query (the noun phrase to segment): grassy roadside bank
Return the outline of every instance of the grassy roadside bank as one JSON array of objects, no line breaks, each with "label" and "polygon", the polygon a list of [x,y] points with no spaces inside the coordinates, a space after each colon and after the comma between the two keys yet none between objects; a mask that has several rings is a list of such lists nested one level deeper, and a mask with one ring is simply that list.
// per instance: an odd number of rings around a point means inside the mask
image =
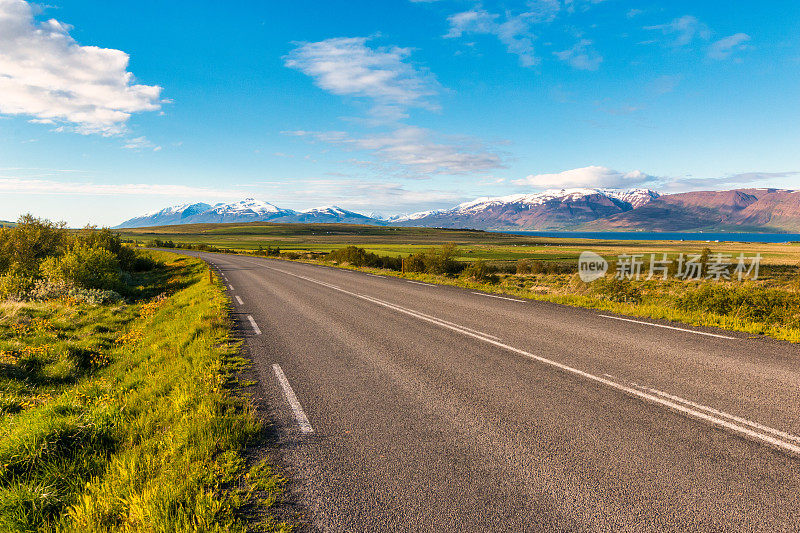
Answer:
[{"label": "grassy roadside bank", "polygon": [[[436,284],[448,285],[496,294],[593,309],[644,318],[668,320],[689,325],[715,327],[757,335],[763,335],[795,343],[800,342],[800,276],[795,265],[770,265],[762,269],[762,276],[756,281],[685,281],[676,279],[660,280],[615,280],[612,271],[603,279],[590,283],[582,282],[576,272],[564,271],[564,263],[541,263],[542,272],[534,273],[529,266],[514,272],[502,271],[483,261],[474,262],[452,274],[425,272],[400,272],[396,269],[361,266],[346,259],[353,256],[351,247],[322,256],[291,253],[275,254],[274,258],[348,269]],[[378,256],[377,263],[399,261],[399,257]],[[259,255],[248,251],[227,251],[247,255]],[[430,252],[434,265],[436,250]],[[365,250],[354,255],[363,257]]]},{"label": "grassy roadside bank", "polygon": [[148,252],[162,266],[136,276],[138,298],[97,304],[67,296],[43,301],[7,302],[0,304],[0,408],[2,412],[0,443],[0,531],[244,531],[256,529],[287,532],[290,527],[271,518],[269,507],[281,495],[283,480],[264,463],[247,464],[244,449],[260,432],[260,424],[234,376],[243,363],[227,317],[228,303],[219,283],[210,279],[204,262],[175,254]]}]

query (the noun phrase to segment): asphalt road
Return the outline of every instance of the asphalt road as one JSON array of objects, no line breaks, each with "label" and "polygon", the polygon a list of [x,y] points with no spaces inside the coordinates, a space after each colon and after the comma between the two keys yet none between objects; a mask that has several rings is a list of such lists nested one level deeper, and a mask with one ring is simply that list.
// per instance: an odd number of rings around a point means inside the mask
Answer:
[{"label": "asphalt road", "polygon": [[224,276],[238,321],[281,435],[283,462],[298,486],[314,527],[328,531],[618,531],[687,530],[800,531],[800,349],[789,344],[741,334],[647,320],[627,321],[603,313],[539,302],[497,298],[464,290],[299,263],[215,254],[195,254],[210,262]]}]

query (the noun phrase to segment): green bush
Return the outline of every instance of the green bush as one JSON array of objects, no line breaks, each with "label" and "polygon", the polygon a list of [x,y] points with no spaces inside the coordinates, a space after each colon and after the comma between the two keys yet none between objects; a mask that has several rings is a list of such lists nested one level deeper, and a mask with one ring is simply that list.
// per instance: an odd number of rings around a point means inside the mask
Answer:
[{"label": "green bush", "polygon": [[458,274],[464,267],[455,260],[457,249],[454,243],[447,243],[438,248],[432,248],[426,251],[410,255],[406,260],[406,271],[413,272],[421,272],[435,274],[447,274],[451,275]]},{"label": "green bush", "polygon": [[6,299],[21,300],[25,298],[29,291],[33,288],[34,280],[19,264],[15,263],[0,277],[0,299]]},{"label": "green bush", "polygon": [[357,267],[368,267],[388,269],[400,271],[402,267],[402,260],[399,256],[395,257],[387,256],[380,256],[355,246],[348,246],[341,249],[335,250],[324,256],[323,260],[344,264],[348,264]]},{"label": "green bush", "polygon": [[19,219],[16,227],[0,229],[0,272],[4,272],[14,265],[33,276],[37,273],[39,263],[45,258],[63,253],[69,242],[69,236],[64,223],[55,223],[28,215],[24,215]]},{"label": "green bush", "polygon": [[591,283],[591,291],[602,298],[617,302],[638,303],[641,301],[641,291],[638,286],[627,279],[620,279],[616,277],[609,278],[601,278]]},{"label": "green bush", "polygon": [[491,265],[489,265],[484,261],[479,259],[469,265],[462,271],[461,276],[468,279],[479,282],[484,282],[495,283],[499,281],[497,274],[497,268]]},{"label": "green bush", "polygon": [[696,289],[688,291],[679,296],[677,303],[678,308],[685,311],[698,311],[726,316],[731,316],[771,324],[779,324],[796,327],[800,327],[800,294],[780,290],[754,286],[742,286],[734,287],[715,284],[704,284]]},{"label": "green bush", "polygon": [[112,289],[119,288],[121,281],[120,277],[121,273],[118,258],[111,252],[98,246],[90,247],[79,243],[61,256],[48,258],[43,261],[40,268],[42,275],[50,281],[70,283],[87,289]]}]

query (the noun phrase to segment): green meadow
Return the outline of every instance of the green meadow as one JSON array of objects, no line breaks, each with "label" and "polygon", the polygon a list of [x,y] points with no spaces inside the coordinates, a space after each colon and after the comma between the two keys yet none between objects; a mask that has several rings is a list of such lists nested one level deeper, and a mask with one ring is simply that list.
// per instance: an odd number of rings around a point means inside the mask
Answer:
[{"label": "green meadow", "polygon": [[270,246],[288,252],[309,253],[326,253],[352,244],[379,255],[411,254],[448,242],[456,243],[458,250],[458,261],[472,261],[478,259],[513,262],[522,259],[553,261],[575,261],[583,250],[592,250],[604,256],[614,256],[624,253],[699,253],[703,248],[711,247],[714,252],[737,254],[761,254],[765,263],[800,265],[800,244],[706,243],[702,242],[609,240],[542,238],[510,234],[468,230],[364,226],[341,224],[275,224],[256,222],[245,224],[195,224],[118,230],[125,240],[142,245],[152,244],[155,240],[172,242],[178,244],[202,244],[240,251],[252,251]]}]

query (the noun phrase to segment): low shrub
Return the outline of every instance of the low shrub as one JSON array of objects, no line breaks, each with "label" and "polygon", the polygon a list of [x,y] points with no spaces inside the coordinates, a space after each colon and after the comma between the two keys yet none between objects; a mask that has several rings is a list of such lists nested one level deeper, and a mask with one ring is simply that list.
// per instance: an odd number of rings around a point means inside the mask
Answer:
[{"label": "low shrub", "polygon": [[497,274],[497,267],[488,264],[484,261],[479,259],[471,263],[462,271],[461,276],[472,281],[492,283],[496,283],[500,280]]},{"label": "low shrub", "polygon": [[349,246],[341,249],[335,250],[324,256],[323,260],[343,264],[348,264],[357,267],[367,267],[380,268],[399,271],[402,267],[402,261],[401,257],[382,256],[366,251],[365,249],[354,246]]},{"label": "low shrub", "polygon": [[29,273],[25,272],[19,264],[15,263],[0,277],[0,299],[19,300],[24,300],[34,284],[34,279]]},{"label": "low shrub", "polygon": [[456,275],[465,267],[455,260],[457,249],[454,243],[447,243],[438,248],[432,248],[426,251],[410,255],[406,260],[406,271],[411,272],[418,272],[443,275]]},{"label": "low shrub", "polygon": [[642,297],[640,288],[628,279],[620,279],[616,277],[605,277],[592,282],[591,289],[593,293],[601,298],[616,302],[639,303]]},{"label": "low shrub", "polygon": [[120,277],[121,271],[117,257],[111,252],[99,246],[90,247],[79,243],[60,257],[49,257],[42,262],[40,269],[43,276],[50,281],[70,283],[84,288],[105,290],[118,288],[121,282]]},{"label": "low shrub", "polygon": [[724,286],[716,284],[705,284],[695,289],[687,291],[678,297],[677,304],[678,308],[685,311],[697,311],[725,316],[734,316],[739,318],[772,324],[781,324],[787,326],[800,327],[800,294],[787,291],[756,286]]}]

